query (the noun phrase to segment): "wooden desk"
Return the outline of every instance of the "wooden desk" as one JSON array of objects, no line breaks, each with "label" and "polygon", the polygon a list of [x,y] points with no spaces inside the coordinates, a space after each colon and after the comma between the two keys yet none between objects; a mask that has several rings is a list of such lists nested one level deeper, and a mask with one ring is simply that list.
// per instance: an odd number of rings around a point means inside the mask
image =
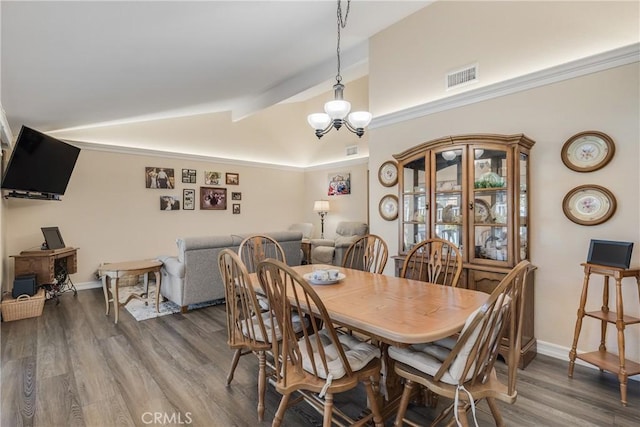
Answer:
[{"label": "wooden desk", "polygon": [[36,274],[37,285],[48,285],[47,298],[56,297],[65,292],[72,291],[77,296],[77,291],[68,274],[77,273],[77,248],[67,247],[61,249],[49,250],[23,251],[18,255],[14,255],[14,272],[15,276],[27,274]]},{"label": "wooden desk", "polygon": [[[139,294],[131,294],[122,304],[119,300],[118,291],[118,282],[120,278],[127,276],[137,276],[153,272],[155,276],[156,286],[156,312],[159,312],[159,303],[161,283],[160,271],[163,263],[156,260],[143,260],[136,261],[102,264],[99,268],[98,272],[102,277],[102,283],[106,306],[106,315],[108,315],[110,307],[108,303],[113,302],[115,314],[115,323],[118,324],[118,319],[119,307],[125,305],[133,298],[139,299],[148,303],[148,279],[145,279],[145,289],[143,293]],[[109,299],[109,291],[113,296]]]},{"label": "wooden desk", "polygon": [[40,285],[54,283],[55,278],[55,267],[56,261],[66,263],[67,274],[72,274],[77,272],[77,248],[68,247],[66,248],[51,250],[23,251],[18,255],[13,255],[15,276],[35,273],[37,276],[37,284]]},{"label": "wooden desk", "polygon": [[[625,358],[625,325],[640,324],[640,318],[625,315],[622,294],[622,279],[628,277],[635,277],[640,299],[640,267],[634,267],[627,269],[583,263],[584,271],[583,287],[575,329],[573,343],[569,355],[569,369],[568,376],[572,377],[576,358],[583,360],[603,370],[617,373],[620,385],[621,401],[622,405],[627,406],[627,386],[628,376],[640,374],[640,363],[634,362]],[[583,320],[585,316],[601,320],[601,338],[598,351],[577,354],[577,346]],[[591,274],[601,275],[604,279],[601,310],[586,312],[585,307],[588,294],[588,287]],[[605,344],[607,323],[615,324],[617,331],[618,355],[608,352]],[[615,278],[615,288],[616,308],[615,312],[609,310],[609,277]]]}]

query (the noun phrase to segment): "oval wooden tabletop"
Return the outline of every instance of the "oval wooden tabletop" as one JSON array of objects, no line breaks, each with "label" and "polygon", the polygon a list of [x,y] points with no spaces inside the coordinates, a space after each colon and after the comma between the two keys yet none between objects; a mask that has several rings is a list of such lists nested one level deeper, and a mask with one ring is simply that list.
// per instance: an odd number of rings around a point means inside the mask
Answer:
[{"label": "oval wooden tabletop", "polygon": [[[337,283],[329,285],[312,285],[322,300],[334,321],[350,328],[380,339],[390,344],[411,344],[429,342],[449,336],[461,330],[468,316],[488,299],[489,295],[482,292],[460,288],[455,288],[395,277],[339,267],[339,271],[346,277]],[[294,266],[295,271],[302,275],[323,267],[319,265]],[[332,269],[337,268],[332,266],[324,266]]]},{"label": "oval wooden tabletop", "polygon": [[118,272],[126,272],[130,274],[134,272],[143,271],[151,271],[158,270],[162,267],[163,263],[157,260],[138,260],[136,261],[130,261],[111,263],[106,263],[99,266],[99,274],[104,274]]}]

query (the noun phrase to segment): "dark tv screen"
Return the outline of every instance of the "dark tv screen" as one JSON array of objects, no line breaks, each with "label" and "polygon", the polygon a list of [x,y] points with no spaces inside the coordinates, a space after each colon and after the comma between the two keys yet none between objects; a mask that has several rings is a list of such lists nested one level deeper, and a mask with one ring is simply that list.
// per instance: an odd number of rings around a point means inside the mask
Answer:
[{"label": "dark tv screen", "polygon": [[16,141],[16,143],[2,180],[2,189],[58,195],[64,194],[79,154],[80,149],[57,139],[27,127],[23,126]]}]

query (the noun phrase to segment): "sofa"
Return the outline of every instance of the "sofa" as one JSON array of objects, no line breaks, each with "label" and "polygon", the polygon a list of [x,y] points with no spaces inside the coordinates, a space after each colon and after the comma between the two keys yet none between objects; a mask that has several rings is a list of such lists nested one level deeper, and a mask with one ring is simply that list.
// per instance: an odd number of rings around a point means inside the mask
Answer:
[{"label": "sofa", "polygon": [[350,245],[362,236],[367,234],[368,230],[368,226],[366,223],[353,221],[344,221],[338,223],[336,229],[336,235],[335,239],[311,239],[311,262],[314,264],[330,264],[338,266],[342,265],[343,259],[346,252]]},{"label": "sofa", "polygon": [[[237,252],[240,244],[244,238],[259,233],[210,236],[179,238],[176,241],[178,252],[177,256],[160,256],[156,259],[164,263],[161,272],[161,295],[180,306],[183,313],[187,311],[190,305],[216,300],[223,301],[225,296],[225,291],[218,265],[218,255],[223,249],[230,248]],[[302,233],[298,231],[281,231],[260,233],[273,238],[282,246],[288,264],[292,266],[301,264],[302,254],[301,245]]]}]

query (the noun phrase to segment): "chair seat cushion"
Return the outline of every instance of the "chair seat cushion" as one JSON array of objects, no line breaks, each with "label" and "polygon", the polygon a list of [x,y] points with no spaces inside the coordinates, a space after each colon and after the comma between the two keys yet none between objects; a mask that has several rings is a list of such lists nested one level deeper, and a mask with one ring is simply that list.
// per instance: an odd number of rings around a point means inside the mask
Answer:
[{"label": "chair seat cushion", "polygon": [[[338,338],[352,371],[357,371],[363,368],[372,360],[380,357],[380,349],[372,344],[364,342],[351,335],[338,333]],[[343,365],[336,347],[332,343],[327,331],[324,329],[319,332],[321,343],[327,358],[327,369],[334,379],[339,379],[346,375],[346,371]],[[317,341],[314,334],[309,338],[312,344],[313,359],[316,363],[316,369],[319,377],[323,378],[327,378],[328,374],[321,362],[321,358],[317,346]],[[312,361],[309,355],[304,339],[300,339],[299,344],[303,360],[303,369],[309,372],[313,373]]]},{"label": "chair seat cushion", "polygon": [[[245,321],[242,325],[242,329],[243,335],[250,337],[249,327],[252,327],[254,332],[253,335],[257,341],[266,342],[271,342],[272,335],[275,331],[275,336],[278,341],[282,339],[282,333],[277,323],[272,326],[271,314],[268,312],[262,312],[260,315],[264,324],[267,337],[263,337],[261,329],[259,326],[259,320],[253,315],[250,325]],[[309,323],[307,318],[302,319],[297,315],[293,315],[292,318],[293,330],[297,333],[301,332],[303,328],[308,327]]]},{"label": "chair seat cushion", "polygon": [[[429,375],[434,376],[457,343],[456,338],[448,337],[431,343],[417,344],[404,348],[390,346],[388,351],[389,357],[400,362],[408,365]],[[441,381],[450,384],[458,384],[469,380],[473,374],[475,360],[468,371],[465,379],[461,378],[468,359],[480,333],[480,327],[476,326],[464,344],[459,350],[457,355],[450,365],[448,371],[443,374]],[[485,313],[488,308],[484,304],[469,315],[459,336],[463,335],[477,316]],[[498,310],[500,317],[493,332],[494,338],[500,328],[504,311],[511,299],[510,297],[505,295],[498,303],[502,306],[502,310]],[[486,337],[488,330],[483,333]]]}]

